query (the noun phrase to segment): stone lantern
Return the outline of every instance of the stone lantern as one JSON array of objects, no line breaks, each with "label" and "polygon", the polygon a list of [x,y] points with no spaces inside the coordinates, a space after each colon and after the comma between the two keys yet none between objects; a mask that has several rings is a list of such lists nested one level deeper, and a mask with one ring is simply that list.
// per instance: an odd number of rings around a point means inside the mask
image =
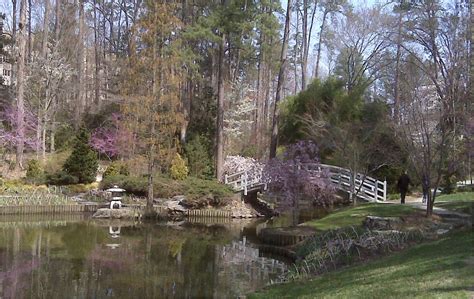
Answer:
[{"label": "stone lantern", "polygon": [[122,189],[117,186],[113,186],[115,187],[106,190],[107,192],[111,192],[112,196],[110,200],[110,209],[120,209],[122,206],[122,201],[123,193],[127,190]]}]

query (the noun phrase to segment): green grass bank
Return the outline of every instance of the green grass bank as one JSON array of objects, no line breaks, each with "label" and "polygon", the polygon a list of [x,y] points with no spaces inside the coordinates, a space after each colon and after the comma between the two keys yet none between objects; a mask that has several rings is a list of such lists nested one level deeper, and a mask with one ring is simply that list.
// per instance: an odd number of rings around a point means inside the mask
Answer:
[{"label": "green grass bank", "polygon": [[437,207],[464,213],[473,215],[474,205],[474,192],[461,192],[459,193],[441,195],[437,198],[435,202],[435,206]]},{"label": "green grass bank", "polygon": [[311,280],[272,286],[259,292],[249,295],[249,298],[472,298],[474,294],[474,234],[470,231],[458,232],[436,241],[415,246],[399,253],[363,264],[349,267],[317,277]]},{"label": "green grass bank", "polygon": [[397,217],[406,216],[416,212],[417,210],[412,207],[407,205],[389,204],[366,203],[364,204],[360,204],[354,207],[345,207],[334,211],[330,214],[320,219],[312,220],[304,223],[304,225],[312,226],[319,230],[325,231],[326,230],[335,229],[350,226],[360,226],[367,215],[386,217]]}]

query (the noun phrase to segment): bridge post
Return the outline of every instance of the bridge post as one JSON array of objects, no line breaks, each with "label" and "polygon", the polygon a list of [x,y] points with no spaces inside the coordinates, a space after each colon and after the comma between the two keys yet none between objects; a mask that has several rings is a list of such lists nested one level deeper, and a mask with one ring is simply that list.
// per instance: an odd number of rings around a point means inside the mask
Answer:
[{"label": "bridge post", "polygon": [[248,191],[247,188],[248,182],[248,178],[247,171],[245,171],[243,175],[242,183],[244,186],[244,195],[247,195]]},{"label": "bridge post", "polygon": [[386,201],[387,191],[387,183],[386,178],[383,183],[383,201]]}]

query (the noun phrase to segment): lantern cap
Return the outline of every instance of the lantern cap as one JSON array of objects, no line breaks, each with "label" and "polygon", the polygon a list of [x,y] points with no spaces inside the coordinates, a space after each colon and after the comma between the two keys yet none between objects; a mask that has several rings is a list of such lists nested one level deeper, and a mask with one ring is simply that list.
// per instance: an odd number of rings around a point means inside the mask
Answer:
[{"label": "lantern cap", "polygon": [[113,187],[106,190],[108,192],[124,192],[127,191],[123,189],[118,187],[119,186],[115,185]]}]

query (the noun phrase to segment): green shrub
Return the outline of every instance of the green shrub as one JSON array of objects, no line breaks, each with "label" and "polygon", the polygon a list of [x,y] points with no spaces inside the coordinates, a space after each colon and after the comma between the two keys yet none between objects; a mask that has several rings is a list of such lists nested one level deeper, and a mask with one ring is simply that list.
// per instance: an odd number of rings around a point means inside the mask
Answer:
[{"label": "green shrub", "polygon": [[189,140],[189,141],[185,146],[185,151],[186,157],[188,161],[188,166],[190,175],[201,178],[211,178],[213,175],[213,163],[210,154],[210,141],[206,138],[202,136],[198,135]]},{"label": "green shrub", "polygon": [[103,177],[122,175],[130,175],[130,171],[128,171],[128,166],[123,163],[119,162],[112,162],[107,168],[104,173]]},{"label": "green shrub", "polygon": [[[185,195],[187,199],[194,200],[213,198],[219,203],[223,203],[225,199],[230,197],[234,194],[229,187],[214,180],[204,180],[193,177],[189,177],[184,180],[174,180],[170,178],[161,176],[154,176],[154,196],[158,198],[169,198],[178,195]],[[129,193],[140,196],[145,196],[147,193],[148,183],[146,177],[139,177],[118,175],[104,178],[100,185],[100,189],[106,189],[116,185],[124,189]]]},{"label": "green shrub", "polygon": [[29,183],[39,184],[43,183],[44,179],[44,171],[39,161],[35,159],[30,159],[27,164],[26,181]]},{"label": "green shrub", "polygon": [[90,183],[94,182],[96,178],[96,174],[98,167],[98,162],[96,153],[94,152],[89,144],[89,135],[87,131],[82,127],[78,132],[76,136],[75,144],[73,150],[71,154],[68,158],[63,166],[63,170],[68,174],[77,178],[79,183]]},{"label": "green shrub", "polygon": [[177,153],[176,154],[174,158],[173,157],[172,164],[170,170],[171,177],[176,180],[184,180],[188,175],[188,168],[184,159]]},{"label": "green shrub", "polygon": [[440,185],[443,194],[451,194],[455,191],[456,187],[456,178],[454,174],[445,174],[442,178],[442,180]]},{"label": "green shrub", "polygon": [[233,195],[233,191],[226,185],[222,184],[215,180],[204,180],[197,178],[193,177],[189,177],[183,182],[183,186],[185,191],[186,196],[191,199],[195,199],[206,196],[211,195],[219,199],[222,199],[230,197]]},{"label": "green shrub", "polygon": [[68,185],[80,183],[78,178],[63,171],[60,171],[55,173],[50,174],[46,174],[46,184],[51,185]]},{"label": "green shrub", "polygon": [[69,185],[62,189],[65,194],[70,194],[72,195],[80,193],[85,193],[91,190],[99,188],[98,187],[98,183],[96,182],[89,184],[73,184]]},{"label": "green shrub", "polygon": [[100,189],[105,189],[110,188],[116,185],[124,189],[129,193],[141,196],[145,196],[147,193],[147,179],[143,177],[137,177],[121,175],[109,176],[105,177],[100,184]]},{"label": "green shrub", "polygon": [[129,175],[129,171],[127,165],[123,164],[125,163],[117,162],[112,162],[107,168],[103,175],[104,179],[106,177],[112,176],[123,175],[127,176]]},{"label": "green shrub", "polygon": [[114,162],[108,166],[103,174],[103,178],[109,177],[112,176],[116,176],[120,174],[118,165]]}]

